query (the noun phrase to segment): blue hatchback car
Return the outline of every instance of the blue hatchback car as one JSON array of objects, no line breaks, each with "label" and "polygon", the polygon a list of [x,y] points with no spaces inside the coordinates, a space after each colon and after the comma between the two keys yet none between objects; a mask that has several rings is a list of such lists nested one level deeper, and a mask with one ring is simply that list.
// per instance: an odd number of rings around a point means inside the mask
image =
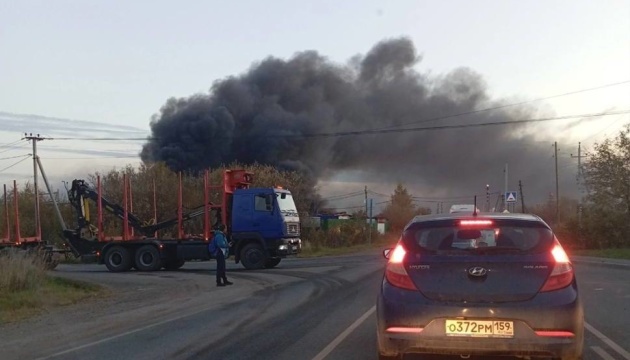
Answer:
[{"label": "blue hatchback car", "polygon": [[458,213],[415,217],[406,227],[396,247],[383,252],[388,261],[377,302],[377,325],[378,353],[380,359],[401,358],[403,354],[414,353],[459,355],[466,359],[469,355],[498,356],[504,355],[567,360],[581,359],[584,339],[583,310],[571,262],[550,227],[540,218],[532,215],[495,213],[473,214]]}]

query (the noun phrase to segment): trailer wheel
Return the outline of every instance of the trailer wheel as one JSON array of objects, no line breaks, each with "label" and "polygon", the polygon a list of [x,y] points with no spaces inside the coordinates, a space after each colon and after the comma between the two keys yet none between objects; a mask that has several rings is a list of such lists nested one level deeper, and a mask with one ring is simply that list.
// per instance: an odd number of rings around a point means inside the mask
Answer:
[{"label": "trailer wheel", "polygon": [[130,252],[126,248],[119,246],[113,246],[106,252],[104,258],[104,262],[109,271],[114,272],[121,272],[130,270],[132,265],[132,261]]},{"label": "trailer wheel", "polygon": [[160,254],[158,250],[155,246],[151,245],[144,245],[137,250],[135,256],[135,267],[140,271],[155,271],[160,269],[162,265]]},{"label": "trailer wheel", "polygon": [[166,261],[164,265],[164,268],[171,271],[180,269],[185,263],[185,260],[177,260],[173,261]]},{"label": "trailer wheel", "polygon": [[264,268],[267,261],[267,255],[263,249],[259,244],[253,243],[245,245],[241,252],[240,260],[245,268],[251,270]]},{"label": "trailer wheel", "polygon": [[265,268],[273,268],[278,265],[281,261],[281,258],[269,258],[265,263]]}]

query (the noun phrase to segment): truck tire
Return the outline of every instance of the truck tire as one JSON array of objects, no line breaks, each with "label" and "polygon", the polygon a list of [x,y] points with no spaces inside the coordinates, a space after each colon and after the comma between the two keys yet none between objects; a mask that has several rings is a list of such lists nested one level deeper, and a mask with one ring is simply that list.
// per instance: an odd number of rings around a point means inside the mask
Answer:
[{"label": "truck tire", "polygon": [[245,268],[251,270],[260,269],[264,268],[267,261],[267,255],[261,246],[261,245],[255,243],[251,243],[244,246],[241,252],[240,260]]},{"label": "truck tire", "polygon": [[281,258],[268,258],[265,264],[265,268],[273,268],[278,265],[281,261]]},{"label": "truck tire", "polygon": [[180,269],[185,263],[185,260],[175,260],[173,261],[166,261],[164,265],[164,268],[167,270],[171,271]]},{"label": "truck tire", "polygon": [[121,246],[114,246],[106,251],[104,258],[104,262],[109,271],[114,272],[122,272],[130,270],[132,265],[132,259],[129,250]]},{"label": "truck tire", "polygon": [[162,267],[162,263],[159,251],[154,245],[145,245],[136,250],[135,259],[135,267],[140,271],[154,271],[158,270]]}]

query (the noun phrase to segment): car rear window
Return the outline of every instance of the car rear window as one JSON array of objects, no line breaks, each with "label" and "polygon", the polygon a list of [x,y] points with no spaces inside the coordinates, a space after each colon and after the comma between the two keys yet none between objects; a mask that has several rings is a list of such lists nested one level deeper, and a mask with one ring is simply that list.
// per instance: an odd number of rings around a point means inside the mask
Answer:
[{"label": "car rear window", "polygon": [[447,221],[421,222],[410,225],[403,233],[403,241],[410,250],[434,252],[450,252],[457,253],[466,252],[478,254],[493,252],[539,253],[550,248],[553,243],[554,236],[551,230],[543,224],[532,221],[496,220],[488,221],[488,224],[462,225],[460,220],[451,220]]}]

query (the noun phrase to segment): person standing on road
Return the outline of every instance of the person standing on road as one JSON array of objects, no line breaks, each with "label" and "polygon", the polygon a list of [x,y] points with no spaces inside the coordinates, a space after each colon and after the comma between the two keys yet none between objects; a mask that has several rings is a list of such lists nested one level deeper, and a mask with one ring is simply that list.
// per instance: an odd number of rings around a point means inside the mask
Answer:
[{"label": "person standing on road", "polygon": [[225,229],[225,224],[219,224],[214,234],[212,242],[214,245],[214,251],[213,255],[215,256],[217,262],[216,275],[216,280],[217,286],[221,286],[232,285],[233,283],[227,280],[226,273],[226,264],[225,260],[229,253],[229,244],[226,237],[224,233]]}]

